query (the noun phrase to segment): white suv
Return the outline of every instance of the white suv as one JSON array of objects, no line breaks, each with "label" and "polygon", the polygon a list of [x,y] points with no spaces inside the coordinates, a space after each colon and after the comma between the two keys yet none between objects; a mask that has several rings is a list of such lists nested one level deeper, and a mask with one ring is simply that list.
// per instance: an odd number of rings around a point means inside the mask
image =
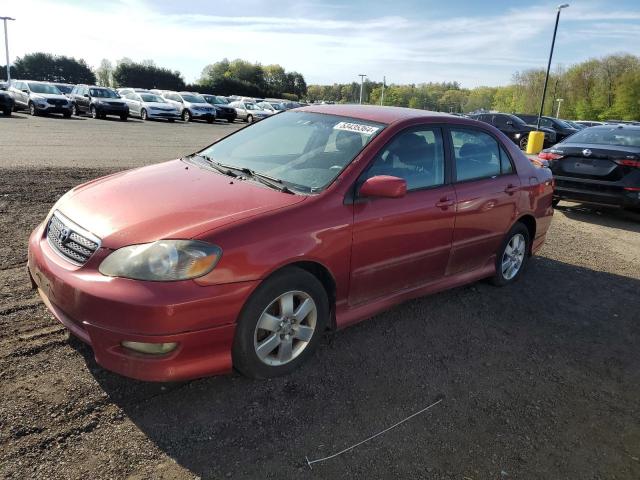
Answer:
[{"label": "white suv", "polygon": [[215,122],[215,108],[206,101],[199,93],[193,92],[182,92],[162,91],[161,96],[171,104],[179,108],[182,120],[189,123],[192,120],[201,119],[205,120],[209,123]]},{"label": "white suv", "polygon": [[18,80],[13,80],[9,86],[8,91],[15,103],[15,109],[22,109],[29,110],[30,114],[34,116],[40,114],[57,113],[61,113],[67,118],[71,117],[72,111],[72,103],[57,87],[51,84],[43,82]]}]

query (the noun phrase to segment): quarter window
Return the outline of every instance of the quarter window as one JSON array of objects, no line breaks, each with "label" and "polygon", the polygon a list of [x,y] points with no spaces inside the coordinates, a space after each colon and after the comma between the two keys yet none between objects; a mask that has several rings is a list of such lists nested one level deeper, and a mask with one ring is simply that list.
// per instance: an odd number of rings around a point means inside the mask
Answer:
[{"label": "quarter window", "polygon": [[[502,171],[500,149],[496,140],[489,135],[483,132],[472,130],[461,130],[451,129],[451,135],[454,148],[456,169],[456,177],[457,181],[463,181],[491,177],[500,175]],[[507,162],[509,158],[504,158]]]},{"label": "quarter window", "polygon": [[402,178],[407,182],[407,189],[412,190],[436,186],[444,184],[444,154],[441,129],[426,128],[412,130],[402,133],[389,142],[376,157],[370,168],[366,173],[364,179],[380,175],[387,175]]}]

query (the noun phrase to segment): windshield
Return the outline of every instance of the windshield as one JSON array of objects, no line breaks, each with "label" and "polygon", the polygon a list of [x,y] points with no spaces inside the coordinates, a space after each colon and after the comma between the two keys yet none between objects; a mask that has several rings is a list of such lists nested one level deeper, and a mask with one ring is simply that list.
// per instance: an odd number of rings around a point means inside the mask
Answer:
[{"label": "windshield", "polygon": [[60,95],[61,91],[57,87],[53,85],[40,83],[28,83],[29,89],[32,93],[47,94],[56,94]]},{"label": "windshield", "polygon": [[191,103],[207,103],[203,97],[199,95],[181,94],[181,96],[183,100]]},{"label": "windshield", "polygon": [[146,102],[167,103],[163,98],[157,95],[151,94],[147,94],[141,93],[140,96],[142,100],[142,101]]},{"label": "windshield", "polygon": [[590,127],[579,131],[568,138],[565,142],[575,144],[589,144],[604,145],[627,146],[640,147],[640,129],[634,129],[614,127],[610,128],[594,127]]},{"label": "windshield", "polygon": [[509,115],[509,119],[515,124],[513,125],[526,126],[527,126],[526,122],[522,119],[514,115],[510,116]]},{"label": "windshield", "polygon": [[274,109],[271,104],[270,104],[266,102],[260,102],[262,103],[258,103],[257,106],[263,109],[268,110],[274,110]]},{"label": "windshield", "polygon": [[553,122],[555,122],[555,123],[563,128],[575,129],[573,126],[562,120],[556,119],[554,119]]},{"label": "windshield", "polygon": [[55,85],[62,93],[67,94],[71,92],[73,88],[72,86],[68,85]]},{"label": "windshield", "polygon": [[383,124],[345,117],[307,112],[286,112],[270,117],[221,140],[200,153],[215,161],[232,166],[249,168],[259,173],[280,179],[294,190],[310,193],[320,190],[332,182],[363,148],[368,143],[385,128]]},{"label": "windshield", "polygon": [[119,98],[119,95],[113,91],[108,89],[100,88],[91,88],[90,90],[90,94],[92,97],[103,98]]},{"label": "windshield", "polygon": [[258,110],[260,109],[256,104],[252,103],[245,103],[245,106],[246,110]]}]

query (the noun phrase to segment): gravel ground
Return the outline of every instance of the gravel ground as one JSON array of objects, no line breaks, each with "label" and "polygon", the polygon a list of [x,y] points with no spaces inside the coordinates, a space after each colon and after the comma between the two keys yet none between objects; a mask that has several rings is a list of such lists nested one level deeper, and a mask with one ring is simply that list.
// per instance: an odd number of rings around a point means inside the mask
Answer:
[{"label": "gravel ground", "polygon": [[[354,327],[326,336],[312,361],[290,376],[257,382],[235,375],[174,384],[153,384],[130,380],[100,369],[93,360],[90,349],[69,336],[42,305],[30,287],[25,270],[27,236],[63,192],[81,182],[131,165],[168,159],[210,142],[227,125],[166,125],[15,117],[0,122],[0,279],[0,478],[95,479],[285,478],[528,479],[640,479],[640,234],[640,215],[561,202],[545,246],[519,283],[500,289],[482,282],[406,303]],[[444,401],[422,415],[340,457],[307,468],[304,457],[320,458],[352,445],[439,399]],[[87,138],[70,147],[59,139]],[[162,144],[155,151],[149,142]]]}]

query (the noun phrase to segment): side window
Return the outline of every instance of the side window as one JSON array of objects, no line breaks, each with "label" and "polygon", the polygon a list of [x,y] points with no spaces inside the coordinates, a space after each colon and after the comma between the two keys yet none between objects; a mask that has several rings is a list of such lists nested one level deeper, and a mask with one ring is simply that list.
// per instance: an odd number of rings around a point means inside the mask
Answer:
[{"label": "side window", "polygon": [[444,152],[441,130],[436,128],[419,128],[404,132],[397,136],[388,143],[375,158],[370,168],[365,174],[364,179],[380,175],[388,175],[405,179],[407,183],[407,190],[412,190],[436,186],[444,184]]},{"label": "side window", "polygon": [[543,118],[540,121],[540,125],[546,127],[551,127],[552,129],[553,125],[552,122],[550,120]]},{"label": "side window", "polygon": [[485,178],[500,175],[501,171],[501,160],[498,143],[494,138],[487,134],[476,130],[466,129],[451,129],[451,135],[455,154],[456,176],[457,181],[462,181]]},{"label": "side window", "polygon": [[513,167],[510,158],[506,152],[502,147],[499,148],[500,154],[501,175],[502,174],[510,174],[514,172]]},{"label": "side window", "polygon": [[506,120],[505,116],[501,115],[495,115],[494,118],[493,125],[500,129],[501,128],[505,128],[507,127]]}]

